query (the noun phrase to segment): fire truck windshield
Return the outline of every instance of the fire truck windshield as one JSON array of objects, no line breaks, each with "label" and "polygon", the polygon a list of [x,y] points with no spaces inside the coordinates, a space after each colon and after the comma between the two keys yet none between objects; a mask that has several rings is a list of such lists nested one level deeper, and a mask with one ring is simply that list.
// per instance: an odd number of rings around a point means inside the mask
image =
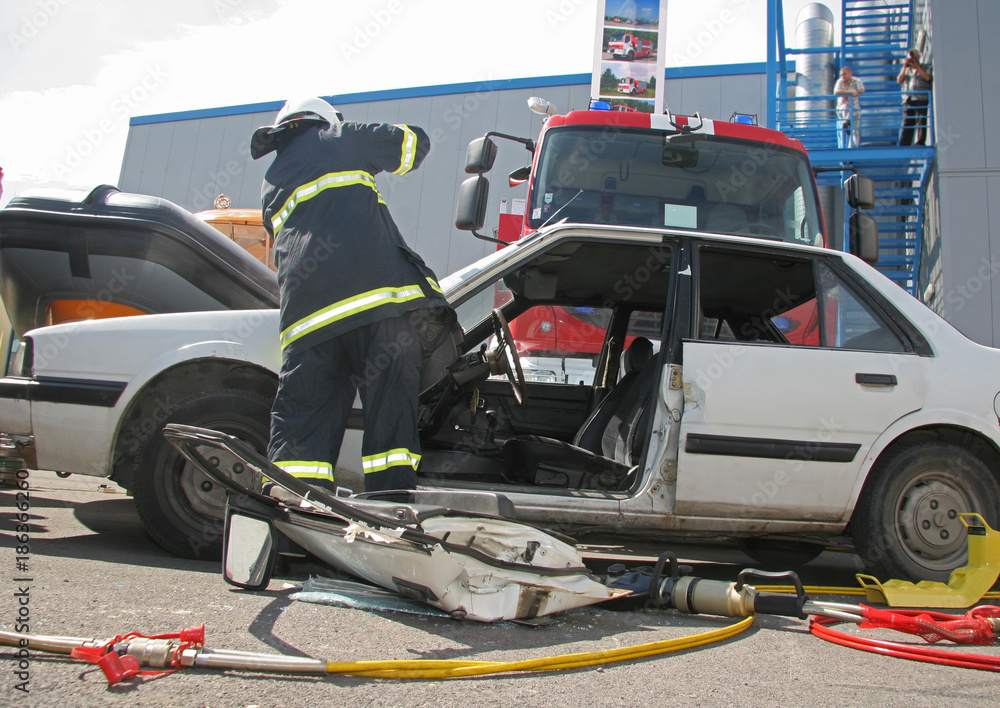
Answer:
[{"label": "fire truck windshield", "polygon": [[529,226],[533,229],[563,220],[575,223],[635,226],[714,232],[824,246],[819,204],[813,176],[804,154],[778,145],[707,135],[669,135],[661,131],[572,126],[550,129],[543,143],[529,209]]}]

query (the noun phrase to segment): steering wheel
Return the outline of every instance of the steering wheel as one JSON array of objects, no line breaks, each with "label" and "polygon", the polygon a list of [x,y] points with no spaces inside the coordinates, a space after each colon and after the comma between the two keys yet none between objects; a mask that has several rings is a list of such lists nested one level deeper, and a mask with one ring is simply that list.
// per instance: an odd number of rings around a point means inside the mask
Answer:
[{"label": "steering wheel", "polygon": [[510,383],[514,397],[518,405],[524,405],[525,399],[525,379],[519,356],[506,319],[499,309],[492,309],[492,315],[494,330],[497,342],[495,349],[485,352],[485,358],[489,366],[491,375],[506,375]]},{"label": "steering wheel", "polygon": [[766,235],[779,236],[779,230],[772,224],[765,222],[758,221],[745,224],[732,232],[735,235]]}]

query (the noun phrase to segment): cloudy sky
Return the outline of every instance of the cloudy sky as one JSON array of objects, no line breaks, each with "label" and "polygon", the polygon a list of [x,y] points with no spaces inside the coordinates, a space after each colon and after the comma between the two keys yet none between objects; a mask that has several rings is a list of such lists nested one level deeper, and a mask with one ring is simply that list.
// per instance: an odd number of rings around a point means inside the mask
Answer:
[{"label": "cloudy sky", "polygon": [[[89,187],[118,181],[130,117],[280,100],[290,96],[338,94],[463,82],[590,72],[598,0],[357,0],[4,0],[0,23],[0,166],[4,171],[2,206],[15,194],[39,186]],[[687,66],[764,61],[766,50],[766,0],[669,0],[667,18],[666,66]],[[793,36],[796,15],[809,0],[784,0],[787,37]],[[840,2],[823,1],[839,10]]]}]

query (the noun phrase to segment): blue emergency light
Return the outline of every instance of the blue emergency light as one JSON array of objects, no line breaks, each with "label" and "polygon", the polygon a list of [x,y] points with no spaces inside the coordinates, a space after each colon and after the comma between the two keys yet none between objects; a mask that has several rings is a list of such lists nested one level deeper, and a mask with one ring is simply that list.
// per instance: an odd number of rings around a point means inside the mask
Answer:
[{"label": "blue emergency light", "polygon": [[590,110],[596,110],[611,111],[611,105],[606,101],[596,100],[592,100],[590,106]]},{"label": "blue emergency light", "polygon": [[741,124],[754,126],[757,125],[757,118],[756,114],[743,114],[736,112],[731,116],[730,122]]}]

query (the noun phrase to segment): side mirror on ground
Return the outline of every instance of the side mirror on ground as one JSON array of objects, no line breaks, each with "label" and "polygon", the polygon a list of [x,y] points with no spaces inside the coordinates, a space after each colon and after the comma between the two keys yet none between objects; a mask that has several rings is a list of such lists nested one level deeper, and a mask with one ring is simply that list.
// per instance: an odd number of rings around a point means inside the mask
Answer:
[{"label": "side mirror on ground", "polygon": [[874,183],[871,179],[854,173],[845,183],[845,187],[848,203],[853,209],[869,209],[874,208],[875,204]]},{"label": "side mirror on ground", "polygon": [[459,229],[475,232],[482,228],[485,222],[487,207],[487,200],[489,189],[489,180],[480,173],[478,176],[468,178],[461,184],[456,206],[455,226]]},{"label": "side mirror on ground", "polygon": [[879,257],[879,249],[878,226],[874,218],[867,214],[856,212],[850,215],[849,224],[849,251],[871,265],[877,264]]},{"label": "side mirror on ground", "polygon": [[496,143],[489,138],[485,136],[471,141],[468,146],[466,159],[465,172],[469,174],[473,174],[487,172],[492,169],[498,150]]},{"label": "side mirror on ground", "polygon": [[275,558],[277,553],[277,537],[269,519],[227,503],[226,518],[224,529],[223,573],[226,581],[235,586],[246,589],[257,590],[266,587],[270,580]]}]

